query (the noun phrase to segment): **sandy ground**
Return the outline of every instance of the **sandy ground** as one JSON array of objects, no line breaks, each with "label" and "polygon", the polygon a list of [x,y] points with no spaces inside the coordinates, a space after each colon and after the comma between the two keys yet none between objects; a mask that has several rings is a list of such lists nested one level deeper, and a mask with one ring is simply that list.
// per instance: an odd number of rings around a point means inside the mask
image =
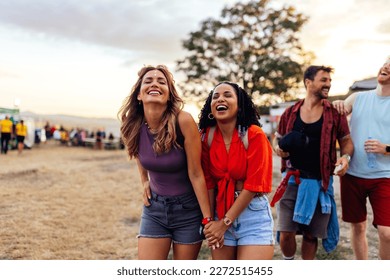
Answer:
[{"label": "sandy ground", "polygon": [[[0,155],[0,259],[34,259],[38,260],[59,259],[71,260],[120,259],[137,259],[137,241],[136,237],[142,205],[140,181],[135,161],[129,161],[124,150],[94,150],[90,148],[63,146],[53,141],[24,151],[21,156],[15,151],[11,151],[6,155]],[[341,222],[341,233],[339,246],[333,253],[327,254],[320,248],[317,259],[353,259],[349,236],[349,225]],[[369,225],[370,259],[377,259],[377,231]],[[279,184],[280,178],[278,170],[279,160],[275,157],[274,185]],[[208,249],[204,246],[198,259],[206,259],[210,257]],[[279,245],[275,245],[275,259],[280,259]],[[335,184],[336,192],[339,188],[337,180]],[[369,215],[369,224],[372,220]],[[337,193],[335,198],[339,200]]]}]

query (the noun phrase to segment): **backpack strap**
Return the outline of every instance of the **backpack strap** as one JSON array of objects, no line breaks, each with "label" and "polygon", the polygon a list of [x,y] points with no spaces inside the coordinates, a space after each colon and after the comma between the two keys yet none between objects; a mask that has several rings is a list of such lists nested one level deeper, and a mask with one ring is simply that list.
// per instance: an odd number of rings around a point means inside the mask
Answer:
[{"label": "backpack strap", "polygon": [[240,137],[243,144],[245,148],[246,151],[248,148],[249,143],[248,138],[248,131],[245,131],[245,134]]},{"label": "backpack strap", "polygon": [[214,133],[216,128],[217,127],[213,126],[211,127],[210,128],[208,134],[208,140],[207,138],[208,147],[210,147],[213,139]]},{"label": "backpack strap", "polygon": [[[208,133],[207,144],[208,142],[208,147],[210,147],[213,139],[214,133],[216,128],[214,125],[212,128],[211,126]],[[240,136],[242,142],[246,151],[248,148],[249,143],[248,140],[248,131],[246,131],[244,135]]]}]

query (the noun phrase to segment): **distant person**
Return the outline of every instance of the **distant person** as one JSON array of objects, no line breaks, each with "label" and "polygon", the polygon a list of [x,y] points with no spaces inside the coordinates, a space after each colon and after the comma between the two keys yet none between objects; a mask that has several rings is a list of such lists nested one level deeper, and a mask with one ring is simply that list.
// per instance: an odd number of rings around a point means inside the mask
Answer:
[{"label": "distant person", "polygon": [[81,146],[85,146],[85,141],[88,135],[88,133],[85,129],[81,129],[80,134],[80,144]]},{"label": "distant person", "polygon": [[[377,230],[379,238],[379,258],[385,260],[390,260],[390,134],[390,58],[380,69],[377,75],[378,86],[374,90],[353,93],[344,101],[334,101],[335,107],[342,113],[353,113],[350,122],[352,139],[355,151],[347,174],[341,178],[341,188],[342,220],[351,223],[352,246],[356,259],[363,260],[368,258],[368,244],[366,235],[367,225],[367,196],[373,211],[373,225]],[[369,164],[368,157],[373,157],[373,162]]]},{"label": "distant person", "polygon": [[65,128],[61,126],[60,129],[60,142],[63,144],[68,144],[69,140],[69,132]]},{"label": "distant person", "polygon": [[52,134],[54,139],[58,141],[62,140],[61,139],[61,131],[59,129],[55,129],[53,132],[53,134]]},{"label": "distant person", "polygon": [[115,137],[114,137],[113,133],[109,133],[107,146],[105,146],[109,149],[113,149],[117,148],[117,146],[114,142]]},{"label": "distant person", "polygon": [[18,152],[19,156],[21,154],[24,148],[24,142],[25,138],[27,135],[27,126],[25,125],[23,120],[21,120],[16,126],[16,133]]},{"label": "distant person", "polygon": [[4,119],[0,121],[1,141],[1,153],[3,154],[7,154],[9,142],[11,138],[13,127],[13,122],[10,120],[8,115],[6,115]]},{"label": "distant person", "polygon": [[103,148],[103,141],[104,135],[102,130],[98,129],[97,133],[96,131],[96,136],[95,140],[96,140],[95,144],[95,148],[99,150],[102,150]]},{"label": "distant person", "polygon": [[141,220],[140,231],[138,237],[138,258],[144,260],[149,259],[160,260],[167,259],[172,245],[173,251],[173,259],[178,260],[197,259],[203,239],[199,226],[212,222],[212,214],[210,208],[205,181],[201,165],[201,142],[196,123],[190,114],[182,110],[183,102],[179,96],[174,84],[173,76],[166,66],[160,65],[155,67],[151,66],[144,66],[138,73],[138,79],[132,89],[130,94],[125,100],[118,114],[121,120],[121,134],[129,156],[136,159],[144,191],[143,196],[144,205]]},{"label": "distant person", "polygon": [[[285,110],[280,119],[274,142],[274,149],[277,155],[282,158],[282,171],[286,173],[281,185],[277,189],[271,204],[272,206],[280,199],[278,207],[278,221],[277,230],[280,234],[280,245],[284,259],[294,259],[297,245],[296,240],[296,233],[302,233],[301,257],[305,260],[315,259],[318,245],[318,238],[321,238],[324,249],[329,252],[336,248],[339,238],[339,228],[333,188],[333,174],[336,166],[336,175],[342,176],[346,173],[353,151],[353,147],[346,117],[338,113],[327,99],[331,84],[331,72],[334,70],[330,67],[311,65],[304,73],[304,85],[306,89],[306,95],[304,99],[299,101]],[[336,140],[339,144],[341,157],[337,160],[336,147]]]},{"label": "distant person", "polygon": [[266,135],[260,127],[259,116],[253,103],[246,91],[233,82],[222,82],[217,85],[209,95],[201,111],[199,126],[203,136],[202,163],[210,198],[210,202],[215,212],[215,222],[206,225],[204,230],[207,240],[214,240],[222,245],[211,251],[213,260],[237,260],[272,259],[274,253],[273,220],[270,205],[267,196],[272,190],[272,149]]},{"label": "distant person", "polygon": [[56,126],[53,125],[50,129],[50,137],[53,138],[54,138],[54,133],[57,129]]},{"label": "distant person", "polygon": [[51,131],[51,127],[49,122],[46,122],[46,123],[44,127],[46,139],[45,143],[46,142],[50,139],[51,139],[52,135]]}]

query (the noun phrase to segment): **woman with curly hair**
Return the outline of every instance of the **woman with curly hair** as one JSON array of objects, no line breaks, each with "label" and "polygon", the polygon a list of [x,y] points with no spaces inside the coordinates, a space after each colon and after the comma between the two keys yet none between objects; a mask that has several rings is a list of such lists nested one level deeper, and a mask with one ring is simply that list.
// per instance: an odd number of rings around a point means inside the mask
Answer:
[{"label": "woman with curly hair", "polygon": [[272,185],[272,151],[271,146],[259,122],[259,116],[253,103],[246,91],[233,82],[221,82],[210,93],[201,111],[199,126],[202,136],[202,164],[212,208],[215,212],[215,222],[206,225],[204,231],[207,240],[213,244],[217,242],[222,246],[211,251],[213,259],[272,259],[274,251],[273,220],[267,196],[271,191]]},{"label": "woman with curly hair", "polygon": [[144,204],[138,240],[138,259],[167,259],[171,246],[173,247],[173,259],[197,259],[203,238],[200,229],[201,223],[205,224],[211,220],[211,209],[208,199],[204,176],[201,166],[201,143],[196,123],[190,114],[182,110],[183,102],[177,93],[172,75],[166,66],[160,65],[155,67],[151,66],[143,67],[138,74],[138,79],[129,95],[125,100],[118,114],[122,121],[121,128],[121,134],[129,156],[136,159],[144,191],[143,196]]}]

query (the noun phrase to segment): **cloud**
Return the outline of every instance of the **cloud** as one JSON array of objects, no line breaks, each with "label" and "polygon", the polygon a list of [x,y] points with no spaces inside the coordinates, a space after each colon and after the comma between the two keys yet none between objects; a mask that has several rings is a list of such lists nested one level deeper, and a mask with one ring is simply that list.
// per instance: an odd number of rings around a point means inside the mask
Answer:
[{"label": "cloud", "polygon": [[[107,1],[103,0],[77,0],[61,1],[39,0],[34,1],[24,0],[0,1],[0,23],[10,26],[26,30],[47,38],[77,40],[81,42],[89,43],[140,53],[144,55],[157,52],[156,51],[174,55],[176,53],[181,51],[181,40],[185,38],[188,32],[195,28],[194,23],[199,23],[202,17],[212,14],[212,10],[218,10],[217,16],[219,16],[219,6],[225,1],[212,1],[219,3],[210,4],[205,1],[197,1],[193,0],[187,1],[151,0],[136,1],[118,0]],[[203,13],[193,13],[193,10],[200,10],[206,2],[210,10]]]}]

